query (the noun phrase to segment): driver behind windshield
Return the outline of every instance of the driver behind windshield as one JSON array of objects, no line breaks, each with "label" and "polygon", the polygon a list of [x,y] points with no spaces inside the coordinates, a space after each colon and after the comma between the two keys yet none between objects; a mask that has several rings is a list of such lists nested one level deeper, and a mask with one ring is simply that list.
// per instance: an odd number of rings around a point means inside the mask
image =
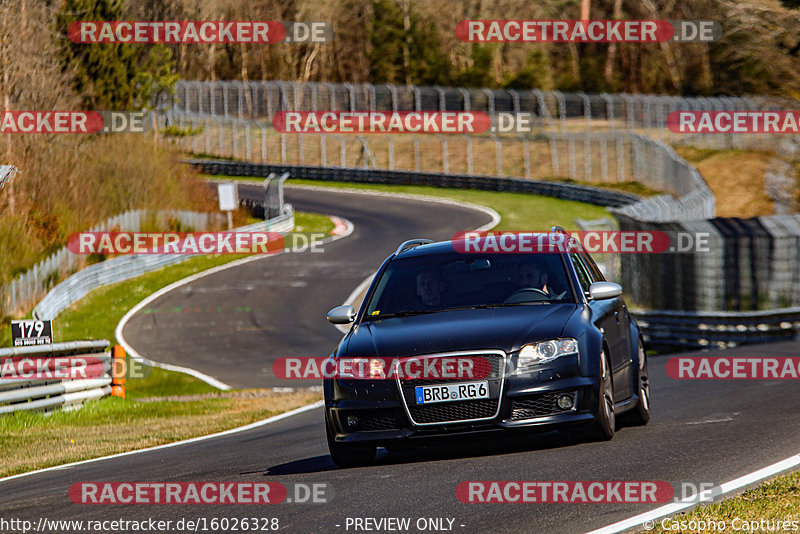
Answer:
[{"label": "driver behind windshield", "polygon": [[533,288],[547,295],[552,299],[556,300],[561,299],[566,295],[567,285],[562,269],[554,270],[555,276],[551,276],[551,269],[548,269],[548,265],[542,263],[541,257],[534,262],[524,262],[520,263],[517,275],[517,290],[525,288]]},{"label": "driver behind windshield", "polygon": [[542,271],[540,267],[537,263],[522,263],[519,268],[517,280],[518,286],[520,288],[535,288],[549,294],[550,292],[547,286],[549,279],[548,274]]}]

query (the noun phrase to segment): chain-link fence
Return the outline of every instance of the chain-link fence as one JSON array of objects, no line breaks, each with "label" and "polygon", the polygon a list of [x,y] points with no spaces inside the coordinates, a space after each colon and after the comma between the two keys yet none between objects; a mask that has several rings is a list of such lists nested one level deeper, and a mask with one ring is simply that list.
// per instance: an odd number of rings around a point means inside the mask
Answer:
[{"label": "chain-link fence", "polygon": [[691,252],[667,254],[621,254],[621,283],[634,298],[633,304],[649,309],[711,311],[735,311],[762,310],[800,306],[800,215],[780,215],[748,219],[716,218],[704,221],[676,221],[668,223],[647,222],[617,215],[621,230],[679,233],[704,240],[702,247]]},{"label": "chain-link fence", "polygon": [[279,81],[178,81],[174,95],[161,101],[159,108],[163,111],[170,109],[191,115],[233,118],[271,122],[276,113],[286,111],[478,111],[490,113],[531,113],[537,131],[621,131],[641,133],[662,141],[718,149],[759,149],[774,150],[781,136],[757,134],[682,134],[671,132],[667,127],[667,117],[673,111],[738,111],[797,110],[799,102],[787,99],[759,97],[685,97],[631,94],[593,94],[552,91],[478,88],[413,86]]},{"label": "chain-link fence", "polygon": [[549,180],[569,179],[591,185],[612,187],[636,181],[653,191],[666,193],[644,199],[641,205],[626,206],[622,212],[632,217],[654,221],[703,219],[715,216],[715,198],[697,171],[666,144],[639,134],[624,132],[544,132],[534,135],[448,135],[380,134],[360,135],[279,133],[263,122],[231,118],[190,115],[172,110],[159,117],[163,126],[176,126],[191,135],[166,138],[169,143],[187,152],[261,163],[325,167],[438,172],[447,175],[474,175]]},{"label": "chain-link fence", "polygon": [[[75,254],[65,247],[35,265],[30,269],[7,284],[0,286],[0,301],[3,305],[3,311],[6,316],[14,316],[27,312],[64,278],[74,274],[87,265],[88,257]],[[140,231],[144,228],[164,228],[171,227],[179,231],[198,231],[222,227],[223,217],[217,213],[203,213],[179,210],[164,210],[156,212],[145,210],[131,210],[108,219],[90,229],[91,232],[112,231]]]}]

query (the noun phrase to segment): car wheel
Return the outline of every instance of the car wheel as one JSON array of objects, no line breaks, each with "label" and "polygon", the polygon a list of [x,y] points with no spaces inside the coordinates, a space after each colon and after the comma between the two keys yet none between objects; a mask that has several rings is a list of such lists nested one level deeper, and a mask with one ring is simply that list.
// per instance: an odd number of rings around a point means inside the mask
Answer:
[{"label": "car wheel", "polygon": [[594,423],[590,433],[592,438],[599,441],[606,441],[612,439],[614,435],[616,423],[614,410],[613,391],[613,383],[610,365],[604,348],[601,353],[601,368],[600,387],[598,391],[598,404]]},{"label": "car wheel", "polygon": [[638,395],[639,401],[636,407],[627,414],[626,423],[635,426],[642,426],[647,424],[650,419],[650,403],[649,380],[647,360],[642,341],[640,340],[638,346],[638,351],[639,367],[637,375]]},{"label": "car wheel", "polygon": [[334,463],[338,466],[343,468],[368,466],[373,464],[375,459],[377,447],[375,445],[361,444],[340,443],[335,441],[331,430],[326,419],[326,430],[328,446],[331,457]]}]

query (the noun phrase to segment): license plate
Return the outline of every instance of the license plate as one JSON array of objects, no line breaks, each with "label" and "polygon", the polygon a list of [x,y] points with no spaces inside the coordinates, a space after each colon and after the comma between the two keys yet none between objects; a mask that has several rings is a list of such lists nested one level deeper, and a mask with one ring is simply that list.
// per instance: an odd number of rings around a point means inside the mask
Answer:
[{"label": "license plate", "polygon": [[451,402],[463,400],[480,399],[489,398],[488,381],[476,382],[419,386],[415,388],[416,401],[418,405],[445,402]]}]

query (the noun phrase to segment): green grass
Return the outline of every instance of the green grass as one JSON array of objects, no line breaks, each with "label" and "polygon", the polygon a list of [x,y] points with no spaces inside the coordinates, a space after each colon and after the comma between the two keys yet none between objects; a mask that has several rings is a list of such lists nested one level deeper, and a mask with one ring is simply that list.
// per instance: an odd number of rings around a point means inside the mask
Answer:
[{"label": "green grass", "polygon": [[[780,532],[795,530],[790,524],[789,529],[744,529],[741,522],[777,521],[800,522],[800,471],[777,477],[743,493],[739,496],[709,505],[703,505],[687,513],[677,515],[665,520],[656,521],[656,529],[642,532],[678,532],[672,525],[679,521],[714,521],[726,523],[726,531],[751,532],[759,531]],[[700,532],[697,528],[678,530],[683,533]],[[733,521],[739,517],[739,521],[734,526]],[[702,532],[711,532],[709,528]]]},{"label": "green grass", "polygon": [[11,475],[51,466],[158,445],[208,434],[248,424],[319,400],[320,394],[306,389],[288,393],[264,394],[250,398],[221,398],[212,396],[183,402],[164,401],[144,402],[116,397],[107,397],[88,403],[79,410],[49,414],[17,412],[0,416],[0,448],[3,452],[3,462],[0,466],[0,477]]},{"label": "green grass", "polygon": [[[351,183],[289,179],[286,185],[310,185],[334,188],[345,188],[426,195],[463,201],[490,207],[497,211],[503,219],[496,230],[509,231],[547,231],[554,225],[559,225],[569,230],[578,230],[575,218],[588,219],[612,218],[604,207],[584,203],[522,193],[514,193],[401,185]],[[214,179],[226,179],[248,180],[241,177],[214,175]],[[255,177],[254,181],[261,180]]]},{"label": "green grass", "polygon": [[[277,394],[257,390],[254,396],[237,398],[218,397],[219,390],[189,375],[156,368],[146,368],[151,373],[144,378],[127,380],[127,398],[106,397],[87,404],[77,411],[45,413],[18,412],[0,416],[0,450],[4,450],[4,461],[0,469],[0,477],[59,464],[156,445],[207,434],[250,423],[319,400],[319,393],[306,390]],[[239,259],[242,255],[197,256],[127,281],[96,289],[62,313],[54,322],[54,338],[56,342],[80,339],[106,339],[115,342],[114,329],[124,314],[140,301],[155,291],[187,276]],[[295,232],[330,232],[334,227],[331,220],[319,214],[295,213]],[[142,402],[146,397],[194,396],[184,402],[161,401]],[[10,345],[10,331],[6,326],[1,340],[3,345]]]},{"label": "green grass", "polygon": [[[199,272],[240,259],[244,255],[219,255],[197,256],[175,265],[169,266],[126,281],[98,288],[63,312],[53,321],[54,341],[58,342],[82,339],[101,339],[114,340],[114,331],[117,324],[124,314],[137,303],[155,291],[178,280]],[[329,233],[334,227],[333,223],[324,215],[305,213],[295,213],[295,232],[322,232]],[[0,346],[11,346],[10,329],[7,322],[0,331]]]}]

